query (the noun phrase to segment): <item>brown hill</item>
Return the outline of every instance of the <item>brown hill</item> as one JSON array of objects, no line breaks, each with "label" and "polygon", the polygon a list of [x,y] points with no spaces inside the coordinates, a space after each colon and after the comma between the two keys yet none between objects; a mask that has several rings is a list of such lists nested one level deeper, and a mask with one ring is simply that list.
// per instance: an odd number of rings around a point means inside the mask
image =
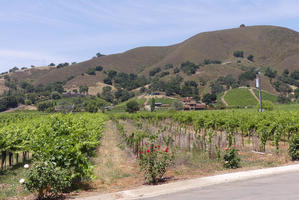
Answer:
[{"label": "brown hill", "polygon": [[[268,66],[281,72],[285,69],[292,71],[299,68],[299,33],[295,31],[285,28],[273,26],[253,26],[217,31],[200,33],[178,44],[165,47],[143,47],[137,48],[118,54],[109,55],[93,59],[62,68],[56,69],[38,70],[30,73],[22,71],[17,72],[11,75],[19,80],[30,79],[36,84],[60,81],[64,81],[73,76],[72,80],[68,81],[65,87],[69,89],[84,84],[91,86],[95,86],[107,76],[102,72],[97,72],[96,76],[83,75],[88,68],[93,68],[99,65],[103,66],[105,70],[115,70],[123,72],[142,74],[148,76],[148,72],[155,67],[171,64],[178,66],[185,61],[190,61],[196,63],[201,63],[204,59],[221,60],[223,65],[211,65],[203,67],[194,75],[190,76],[181,73],[184,79],[198,80],[201,78],[208,80],[213,80],[221,75],[231,74],[236,77],[242,72],[241,66],[253,67],[254,66]],[[243,50],[245,59],[251,53],[254,57],[254,63],[250,62],[244,59],[239,64],[232,53],[237,50]],[[269,84],[266,89],[272,92],[273,90]]]}]

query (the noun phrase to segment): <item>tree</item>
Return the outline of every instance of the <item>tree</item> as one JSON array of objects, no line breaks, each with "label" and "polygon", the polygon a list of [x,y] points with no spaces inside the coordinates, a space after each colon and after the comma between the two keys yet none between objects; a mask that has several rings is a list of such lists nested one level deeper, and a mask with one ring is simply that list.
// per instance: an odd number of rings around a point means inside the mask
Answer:
[{"label": "tree", "polygon": [[101,57],[106,55],[102,54],[100,52],[96,54],[97,57]]},{"label": "tree", "polygon": [[285,69],[282,74],[282,75],[287,77],[289,74],[289,70],[287,69]]},{"label": "tree", "polygon": [[244,56],[244,52],[240,50],[236,50],[238,51],[234,51],[233,55],[235,56],[233,57],[239,57],[243,58]]},{"label": "tree", "polygon": [[265,76],[268,76],[270,78],[275,78],[277,74],[277,73],[276,69],[274,72],[270,67],[267,67],[265,71]]},{"label": "tree", "polygon": [[189,75],[193,74],[197,73],[196,72],[199,68],[199,66],[189,61],[187,61],[181,64],[181,68],[183,72]]},{"label": "tree", "polygon": [[61,97],[60,93],[56,92],[58,91],[53,91],[51,94],[51,99],[55,100],[60,99],[61,99]]},{"label": "tree", "polygon": [[217,97],[215,94],[211,94],[207,93],[209,94],[205,94],[202,100],[202,101],[208,105],[216,101]]},{"label": "tree", "polygon": [[89,102],[85,107],[85,109],[87,112],[94,113],[98,112],[98,106],[96,101],[94,100],[90,101]]},{"label": "tree", "polygon": [[254,61],[254,57],[251,53],[247,58],[248,60],[253,62]]},{"label": "tree", "polygon": [[298,99],[299,97],[299,88],[297,88],[294,90],[295,98]]},{"label": "tree", "polygon": [[126,105],[126,112],[133,113],[137,112],[138,110],[139,112],[139,106],[137,101],[133,100],[131,101],[129,101]]},{"label": "tree", "polygon": [[173,109],[177,110],[175,111],[183,110],[183,106],[184,107],[182,103],[178,101],[174,101],[172,105]]},{"label": "tree", "polygon": [[87,85],[83,85],[79,87],[79,92],[80,94],[85,93],[83,94],[88,94],[88,91],[89,89]]},{"label": "tree", "polygon": [[245,24],[241,24],[240,27],[241,28],[245,27]]},{"label": "tree", "polygon": [[95,70],[98,71],[102,71],[103,69],[103,67],[99,65],[100,66],[96,66]]},{"label": "tree", "polygon": [[299,80],[299,70],[294,70],[291,74],[290,76],[292,76],[290,77],[296,80]]},{"label": "tree", "polygon": [[101,97],[105,100],[109,102],[113,102],[114,97],[112,93],[112,88],[109,86],[105,86],[104,88],[103,86]]},{"label": "tree", "polygon": [[87,69],[85,73],[89,75],[96,75],[96,69],[94,68],[90,68],[88,69]]},{"label": "tree", "polygon": [[278,102],[284,104],[289,104],[291,102],[290,98],[287,97],[283,95],[279,95],[277,99]]},{"label": "tree", "polygon": [[155,98],[152,98],[151,101],[151,111],[152,113],[155,109]]}]

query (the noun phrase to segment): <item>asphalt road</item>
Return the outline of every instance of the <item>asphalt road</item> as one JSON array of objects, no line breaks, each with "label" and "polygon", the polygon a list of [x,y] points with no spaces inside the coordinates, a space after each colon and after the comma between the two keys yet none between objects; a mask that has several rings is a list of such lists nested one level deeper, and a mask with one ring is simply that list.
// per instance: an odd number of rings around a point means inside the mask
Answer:
[{"label": "asphalt road", "polygon": [[289,173],[275,175],[253,179],[222,184],[210,186],[205,187],[198,189],[189,190],[181,192],[158,196],[156,197],[140,199],[141,200],[207,200],[271,200],[299,200],[299,172],[291,172]]}]

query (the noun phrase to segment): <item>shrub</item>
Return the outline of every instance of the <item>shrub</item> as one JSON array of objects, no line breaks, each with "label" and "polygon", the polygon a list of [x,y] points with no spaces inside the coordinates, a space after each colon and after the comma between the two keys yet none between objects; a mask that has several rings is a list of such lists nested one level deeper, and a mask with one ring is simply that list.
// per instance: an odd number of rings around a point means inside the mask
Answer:
[{"label": "shrub", "polygon": [[33,102],[29,99],[26,99],[25,102],[26,105],[31,105],[32,103]]},{"label": "shrub", "polygon": [[55,91],[51,93],[51,99],[58,100],[56,99],[61,99],[61,94]]},{"label": "shrub", "polygon": [[86,105],[85,109],[87,112],[94,113],[98,112],[98,106],[96,101],[91,101]]},{"label": "shrub", "polygon": [[234,51],[233,55],[235,56],[233,57],[239,57],[243,58],[244,56],[244,52],[239,50],[235,51]]},{"label": "shrub", "polygon": [[174,154],[169,152],[169,148],[163,149],[158,145],[154,146],[152,143],[151,148],[146,148],[139,152],[139,154],[138,163],[141,169],[144,173],[145,182],[149,184],[156,184],[163,176],[166,172],[167,167],[168,167],[173,164],[174,156]]},{"label": "shrub", "polygon": [[[262,106],[263,110],[272,111],[274,108],[274,106],[272,102],[268,100],[264,100],[266,101],[262,101]],[[260,103],[258,103],[256,107],[259,111],[260,108]]]},{"label": "shrub", "polygon": [[100,66],[96,66],[95,70],[98,71],[102,71],[103,69],[103,67],[99,65]]},{"label": "shrub", "polygon": [[248,60],[253,62],[254,61],[254,57],[251,53],[247,58]]},{"label": "shrub", "polygon": [[126,112],[133,113],[137,112],[138,110],[139,112],[139,106],[137,101],[134,100],[129,102],[126,104]]},{"label": "shrub", "polygon": [[54,107],[55,103],[53,101],[49,100],[48,101],[40,102],[37,107],[38,107],[38,111],[53,111],[54,109]]},{"label": "shrub", "polygon": [[299,133],[298,133],[296,134],[295,134],[291,137],[289,149],[289,155],[290,155],[292,160],[299,160]]},{"label": "shrub", "polygon": [[90,68],[88,69],[87,69],[85,73],[89,75],[96,75],[96,69],[94,68]]},{"label": "shrub", "polygon": [[40,161],[33,164],[33,165],[26,174],[26,178],[24,184],[25,184],[25,188],[31,192],[38,192],[38,199],[41,199],[46,197],[53,198],[55,197],[66,189],[71,186],[71,172],[66,168],[57,167],[55,163],[46,161],[44,162]]},{"label": "shrub", "polygon": [[224,167],[227,168],[232,168],[230,169],[238,168],[240,163],[240,158],[238,156],[238,151],[234,148],[226,148],[225,151],[224,158],[223,156],[224,162]]}]

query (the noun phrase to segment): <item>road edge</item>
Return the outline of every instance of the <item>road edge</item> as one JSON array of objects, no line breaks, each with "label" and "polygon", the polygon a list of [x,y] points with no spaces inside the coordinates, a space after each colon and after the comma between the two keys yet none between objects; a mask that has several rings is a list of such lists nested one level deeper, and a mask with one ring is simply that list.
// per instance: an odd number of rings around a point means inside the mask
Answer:
[{"label": "road edge", "polygon": [[161,185],[147,186],[143,186],[136,189],[130,190],[121,191],[116,193],[104,194],[93,196],[76,198],[74,199],[83,200],[132,200],[142,198],[146,198],[184,191],[193,189],[197,189],[208,186],[226,183],[257,178],[266,176],[286,173],[291,172],[299,171],[299,164],[294,164],[290,165],[277,167],[253,170],[237,172],[230,173],[199,178],[180,181],[170,183]]}]

